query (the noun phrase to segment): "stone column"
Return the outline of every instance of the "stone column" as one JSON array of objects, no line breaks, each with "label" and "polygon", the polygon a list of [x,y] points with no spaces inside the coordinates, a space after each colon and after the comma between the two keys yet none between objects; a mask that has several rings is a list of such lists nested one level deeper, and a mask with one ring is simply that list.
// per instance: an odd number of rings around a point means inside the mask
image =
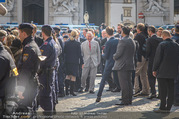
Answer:
[{"label": "stone column", "polygon": [[174,24],[174,0],[170,0],[170,23],[171,25]]},{"label": "stone column", "polygon": [[84,23],[84,17],[83,19],[84,13],[84,0],[79,0],[79,8],[78,6],[79,10],[80,13],[78,14],[80,15],[79,24]]},{"label": "stone column", "polygon": [[44,24],[49,24],[49,18],[48,20],[49,16],[49,0],[44,0]]},{"label": "stone column", "polygon": [[22,6],[23,8],[22,4],[22,0],[17,0],[17,20],[18,24],[21,24],[22,22]]}]

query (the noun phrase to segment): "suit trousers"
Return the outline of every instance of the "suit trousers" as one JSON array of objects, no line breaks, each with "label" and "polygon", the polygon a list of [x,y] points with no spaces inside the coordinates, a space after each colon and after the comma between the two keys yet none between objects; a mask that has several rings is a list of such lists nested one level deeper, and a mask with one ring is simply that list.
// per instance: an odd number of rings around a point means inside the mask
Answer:
[{"label": "suit trousers", "polygon": [[142,57],[142,62],[137,62],[137,65],[135,75],[134,88],[135,92],[138,92],[140,90],[139,85],[138,77],[140,76],[140,78],[142,85],[142,92],[141,93],[145,94],[149,94],[149,84],[147,75],[147,71],[148,63],[144,57]]},{"label": "suit trousers", "polygon": [[102,76],[102,81],[101,79],[99,90],[97,96],[100,97],[102,96],[102,94],[105,84],[105,80],[106,82],[109,78],[110,79],[112,71],[112,67],[108,68],[108,70],[105,66],[104,72]]},{"label": "suit trousers", "polygon": [[118,76],[121,89],[122,93],[122,103],[127,104],[132,104],[132,97],[133,93],[132,78],[132,71],[118,71]]},{"label": "suit trousers", "polygon": [[175,86],[175,95],[174,93],[175,97],[175,103],[177,103],[178,105],[179,101],[179,75],[178,73],[177,77],[174,82]]},{"label": "suit trousers", "polygon": [[173,104],[174,100],[174,79],[162,78],[158,78],[159,91],[160,95],[160,101],[161,99],[160,108],[162,110],[170,110]]},{"label": "suit trousers", "polygon": [[156,78],[154,77],[152,72],[154,72],[152,70],[153,66],[153,62],[149,62],[148,65],[148,79],[150,87],[150,93],[153,95],[157,94],[156,93],[155,85],[156,83]]},{"label": "suit trousers", "polygon": [[88,73],[90,77],[89,80],[90,84],[89,82],[89,91],[94,91],[95,84],[95,80],[97,72],[97,68],[94,64],[92,60],[90,62],[90,66],[88,67],[83,67],[82,72],[81,82],[83,90],[86,86],[86,80],[88,76]]}]

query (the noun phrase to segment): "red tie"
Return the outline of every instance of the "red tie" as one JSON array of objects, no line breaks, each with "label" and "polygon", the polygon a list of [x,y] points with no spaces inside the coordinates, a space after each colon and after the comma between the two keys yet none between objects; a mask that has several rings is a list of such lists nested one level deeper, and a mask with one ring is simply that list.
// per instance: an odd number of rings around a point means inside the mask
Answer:
[{"label": "red tie", "polygon": [[89,41],[89,48],[91,52],[91,41]]}]

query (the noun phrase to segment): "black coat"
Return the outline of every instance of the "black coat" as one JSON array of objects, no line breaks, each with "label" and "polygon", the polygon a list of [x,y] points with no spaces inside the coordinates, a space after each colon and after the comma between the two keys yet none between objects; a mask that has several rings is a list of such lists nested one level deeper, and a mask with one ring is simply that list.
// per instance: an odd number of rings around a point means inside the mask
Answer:
[{"label": "black coat", "polygon": [[162,38],[160,38],[155,35],[153,35],[153,36],[147,39],[146,48],[146,58],[150,60],[149,61],[150,63],[154,63],[153,62],[155,55],[158,44],[163,41]]},{"label": "black coat", "polygon": [[170,39],[166,39],[166,40],[161,42],[157,48],[154,60],[153,71],[157,71],[157,78],[176,78],[176,77],[178,73],[179,56],[179,45],[175,42]]},{"label": "black coat", "polygon": [[80,60],[82,60],[81,52],[81,48],[80,43],[75,40],[71,41],[72,40],[69,40],[65,42],[64,48],[65,62],[65,63],[76,64],[80,64],[80,62],[84,62]]}]

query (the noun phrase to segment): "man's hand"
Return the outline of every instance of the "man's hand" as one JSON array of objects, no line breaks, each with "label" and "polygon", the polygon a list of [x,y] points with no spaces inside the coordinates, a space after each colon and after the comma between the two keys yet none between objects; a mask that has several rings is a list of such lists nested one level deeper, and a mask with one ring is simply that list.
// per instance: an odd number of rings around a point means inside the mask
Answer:
[{"label": "man's hand", "polygon": [[156,77],[157,73],[156,71],[153,71],[153,76]]},{"label": "man's hand", "polygon": [[84,64],[82,64],[82,70],[84,68]]}]

